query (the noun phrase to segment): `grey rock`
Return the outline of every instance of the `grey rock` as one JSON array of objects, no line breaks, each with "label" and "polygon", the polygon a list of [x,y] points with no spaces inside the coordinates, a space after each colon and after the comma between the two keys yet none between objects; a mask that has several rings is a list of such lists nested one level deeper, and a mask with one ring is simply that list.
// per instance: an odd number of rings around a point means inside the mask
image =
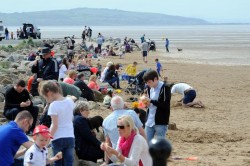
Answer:
[{"label": "grey rock", "polygon": [[4,102],[5,98],[3,94],[1,92],[0,94],[0,102]]},{"label": "grey rock", "polygon": [[6,60],[6,57],[4,60],[0,62],[0,67],[3,68],[8,69],[10,66],[11,62]]},{"label": "grey rock", "polygon": [[20,64],[18,63],[11,63],[10,66],[12,68],[18,69],[16,68],[20,67]]}]

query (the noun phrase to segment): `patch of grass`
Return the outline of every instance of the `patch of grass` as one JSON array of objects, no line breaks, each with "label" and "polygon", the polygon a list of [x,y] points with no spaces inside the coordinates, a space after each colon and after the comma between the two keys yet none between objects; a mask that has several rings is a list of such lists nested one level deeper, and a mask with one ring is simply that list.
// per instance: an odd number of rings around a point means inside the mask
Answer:
[{"label": "patch of grass", "polygon": [[0,46],[0,50],[2,50],[6,52],[16,52],[14,51],[30,48],[36,48],[42,46],[42,42],[41,41],[35,42],[31,39],[33,38],[28,38],[30,39],[24,40],[22,42],[15,46],[10,45],[6,46]]}]

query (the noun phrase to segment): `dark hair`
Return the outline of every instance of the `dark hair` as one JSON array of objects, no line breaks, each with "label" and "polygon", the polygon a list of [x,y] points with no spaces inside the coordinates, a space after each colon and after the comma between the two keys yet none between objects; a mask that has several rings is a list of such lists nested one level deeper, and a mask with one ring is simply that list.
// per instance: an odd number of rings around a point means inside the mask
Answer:
[{"label": "dark hair", "polygon": [[15,118],[15,121],[20,121],[24,119],[33,119],[33,118],[30,112],[26,111],[26,110],[19,112]]},{"label": "dark hair", "polygon": [[115,65],[111,65],[108,70],[112,70],[115,71]]},{"label": "dark hair", "polygon": [[146,82],[150,80],[154,81],[155,78],[159,79],[158,78],[158,73],[154,70],[150,70],[146,72],[143,77],[144,82]]},{"label": "dark hair", "polygon": [[120,66],[119,62],[118,64],[115,65],[115,69],[118,70],[119,70]]},{"label": "dark hair", "polygon": [[63,58],[62,63],[63,64],[65,65],[68,70],[69,65],[68,67],[68,65],[67,58]]},{"label": "dark hair", "polygon": [[84,74],[83,73],[79,73],[77,76],[78,81],[79,80],[83,77],[84,77]]},{"label": "dark hair", "polygon": [[25,81],[23,80],[19,80],[16,85],[18,86],[25,87],[26,85]]},{"label": "dark hair", "polygon": [[158,62],[160,60],[156,59],[154,60]]}]

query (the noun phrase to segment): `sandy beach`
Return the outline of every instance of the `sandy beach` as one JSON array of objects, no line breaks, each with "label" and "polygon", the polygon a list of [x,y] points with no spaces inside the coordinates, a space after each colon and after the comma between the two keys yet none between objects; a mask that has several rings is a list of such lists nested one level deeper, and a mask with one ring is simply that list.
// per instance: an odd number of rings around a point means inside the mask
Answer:
[{"label": "sandy beach", "polygon": [[[113,58],[109,58],[101,60],[103,64],[111,60],[117,63],[121,63],[125,66],[137,60],[138,64],[138,69],[142,70],[146,68],[155,68],[154,58],[159,58],[164,68],[164,75],[168,76],[170,82],[185,82],[194,87],[197,91],[197,99],[202,101],[207,107],[203,109],[176,107],[171,106],[171,123],[176,123],[178,130],[169,130],[167,136],[173,147],[172,157],[180,157],[185,158],[194,156],[198,157],[198,161],[176,160],[171,159],[170,166],[185,165],[214,165],[212,166],[230,165],[234,166],[239,165],[250,165],[250,145],[250,132],[249,116],[250,100],[249,96],[250,88],[250,66],[227,66],[181,63],[177,59],[169,58],[168,54],[162,55],[158,52],[150,52],[149,57],[149,61],[146,65],[142,60],[141,54],[139,52],[126,55],[125,59]],[[92,112],[92,115],[99,114],[103,115],[105,118],[108,114],[107,110],[96,112]],[[172,104],[177,100],[181,99],[182,95],[174,95],[171,102]],[[170,53],[172,57],[174,53]]]},{"label": "sandy beach", "polygon": [[[119,59],[119,57],[112,57],[104,58],[99,61],[93,59],[93,65],[100,61],[103,66],[109,61],[123,64],[123,71],[127,65],[137,61],[138,65],[138,70],[148,69],[149,68],[155,69],[155,64],[154,59],[158,57],[164,69],[164,76],[167,76],[169,82],[185,82],[189,84],[197,90],[197,99],[202,101],[207,106],[203,109],[177,107],[171,106],[171,113],[170,122],[177,125],[178,130],[169,130],[167,136],[173,147],[172,155],[168,165],[172,166],[195,165],[204,165],[219,166],[223,165],[230,166],[238,166],[250,165],[250,126],[249,122],[250,112],[250,100],[249,96],[250,92],[250,66],[234,66],[199,64],[189,62],[188,59],[180,59],[179,56],[187,57],[187,54],[203,53],[203,49],[194,49],[195,51],[184,49],[183,52],[178,52],[173,47],[170,53],[165,53],[161,51],[153,52],[149,52],[148,61],[146,65],[142,60],[141,52],[126,53],[125,59]],[[98,115],[105,117],[110,113],[110,110],[104,109],[91,111],[91,116]],[[172,104],[183,97],[180,95],[174,95],[171,102]],[[198,157],[198,160],[194,161],[185,160],[185,158],[193,156]],[[130,96],[121,93],[125,100]],[[122,82],[123,89],[128,83]],[[174,160],[175,157],[184,158],[180,160]],[[207,47],[205,52],[210,52]]]}]

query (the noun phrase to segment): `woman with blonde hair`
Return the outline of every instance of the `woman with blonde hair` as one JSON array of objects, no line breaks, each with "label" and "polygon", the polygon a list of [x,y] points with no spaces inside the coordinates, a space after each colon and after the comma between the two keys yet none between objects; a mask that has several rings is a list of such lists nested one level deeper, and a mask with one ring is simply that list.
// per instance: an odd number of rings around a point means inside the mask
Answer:
[{"label": "woman with blonde hair", "polygon": [[75,142],[74,135],[74,131],[72,119],[73,119],[73,112],[75,105],[72,99],[63,97],[62,95],[60,86],[54,81],[44,81],[39,84],[39,94],[45,98],[48,103],[50,103],[49,109],[48,110],[48,114],[51,118],[52,123],[50,127],[50,131],[52,136],[53,136],[52,145],[52,150],[54,155],[61,151],[63,155],[63,159],[61,160],[56,161],[54,165],[57,166],[62,166],[60,165],[69,166],[73,166],[74,158],[74,154],[73,156]]},{"label": "woman with blonde hair", "polygon": [[152,159],[149,154],[148,147],[148,145],[145,139],[141,135],[137,133],[137,128],[136,128],[133,120],[130,116],[126,115],[119,118],[118,117],[117,125],[118,131],[120,136],[118,142],[118,144],[116,150],[104,143],[101,144],[101,149],[105,151],[110,159],[114,162],[120,161],[125,166],[152,166]]},{"label": "woman with blonde hair", "polygon": [[97,84],[96,79],[97,81],[97,76],[95,75],[91,75],[89,79],[88,87],[93,90],[99,91],[100,90],[100,86]]},{"label": "woman with blonde hair", "polygon": [[65,78],[64,78],[63,82],[70,84],[74,84],[75,80],[77,76],[77,71],[73,70],[69,70],[68,72],[68,76]]}]

